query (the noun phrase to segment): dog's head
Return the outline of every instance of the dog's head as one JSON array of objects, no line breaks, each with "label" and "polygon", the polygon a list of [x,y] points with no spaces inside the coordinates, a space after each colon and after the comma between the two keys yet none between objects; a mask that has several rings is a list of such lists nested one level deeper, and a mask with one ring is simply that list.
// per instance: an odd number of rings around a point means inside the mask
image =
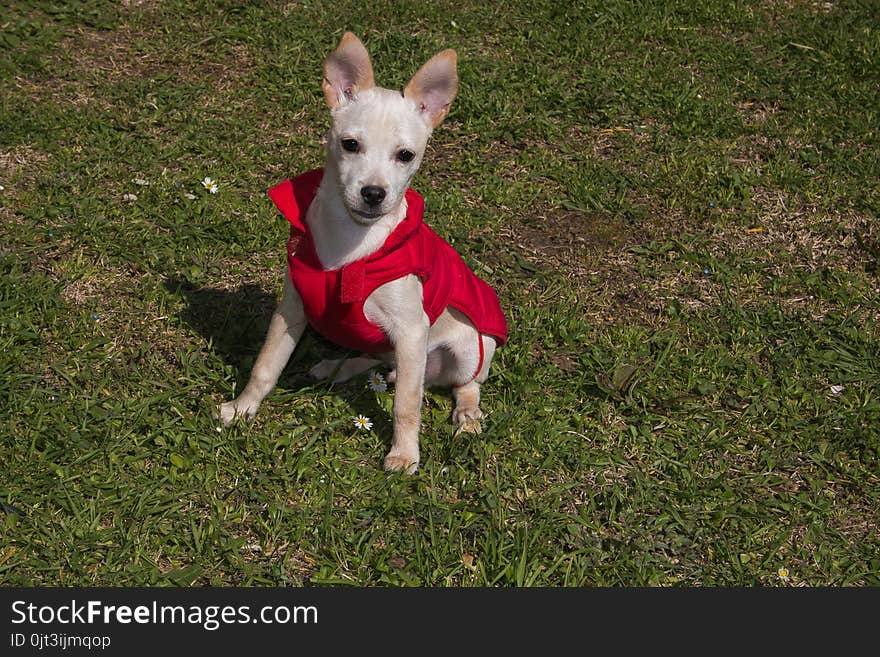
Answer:
[{"label": "dog's head", "polygon": [[364,46],[354,34],[346,32],[336,50],[324,62],[323,94],[331,111],[331,127],[328,139],[328,152],[325,176],[334,176],[348,214],[359,224],[368,225],[397,209],[421,161],[432,130],[442,122],[448,112],[457,90],[456,54],[454,50],[443,50],[423,65],[401,93],[375,86],[371,61]]}]

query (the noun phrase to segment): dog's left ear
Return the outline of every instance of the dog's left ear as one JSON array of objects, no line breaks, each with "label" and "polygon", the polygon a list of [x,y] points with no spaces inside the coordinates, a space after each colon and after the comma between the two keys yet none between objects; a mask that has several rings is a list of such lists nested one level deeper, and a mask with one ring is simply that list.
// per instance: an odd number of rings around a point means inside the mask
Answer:
[{"label": "dog's left ear", "polygon": [[456,95],[458,83],[457,72],[457,56],[454,50],[449,49],[440,52],[423,65],[413,77],[404,90],[404,97],[413,101],[426,121],[434,128],[442,122],[448,113],[452,102]]},{"label": "dog's left ear", "polygon": [[337,109],[345,101],[354,99],[359,91],[364,91],[374,86],[374,78],[372,66],[369,55],[362,43],[352,32],[345,32],[337,48],[327,58],[324,65],[324,78],[322,86],[326,101],[331,110]]}]

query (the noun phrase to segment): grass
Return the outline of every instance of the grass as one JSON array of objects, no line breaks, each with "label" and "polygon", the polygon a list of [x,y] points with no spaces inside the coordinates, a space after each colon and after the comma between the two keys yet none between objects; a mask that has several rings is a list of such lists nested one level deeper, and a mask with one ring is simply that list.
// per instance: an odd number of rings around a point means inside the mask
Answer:
[{"label": "grass", "polygon": [[[880,586],[880,186],[880,73],[880,15],[872,2],[507,2],[504,12],[479,2],[132,2],[11,2],[0,8],[0,457],[1,584],[23,585],[823,586]],[[311,363],[338,350],[309,333],[253,424],[218,432],[209,410],[245,384],[280,289],[286,228],[264,193],[271,184],[322,162],[322,138],[328,122],[320,91],[321,62],[346,28],[357,32],[372,54],[380,85],[402,87],[421,62],[445,46],[459,50],[461,91],[414,184],[426,196],[429,220],[499,292],[512,332],[484,389],[485,430],[478,436],[453,436],[448,394],[429,392],[423,419],[421,472],[412,479],[380,471],[390,434],[389,396],[370,392],[362,379],[342,386],[315,384],[304,376]],[[372,432],[357,432],[350,419],[361,412],[375,421]],[[219,194],[207,194],[199,183],[207,175],[219,182]]]}]

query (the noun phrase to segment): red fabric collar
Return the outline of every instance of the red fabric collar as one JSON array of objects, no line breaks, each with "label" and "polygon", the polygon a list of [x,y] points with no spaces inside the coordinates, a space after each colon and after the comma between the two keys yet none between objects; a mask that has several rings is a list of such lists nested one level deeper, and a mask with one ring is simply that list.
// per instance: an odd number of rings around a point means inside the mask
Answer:
[{"label": "red fabric collar", "polygon": [[317,193],[323,174],[323,169],[315,169],[300,175],[293,179],[288,179],[269,189],[268,193],[278,209],[292,226],[291,239],[297,242],[292,245],[293,250],[307,231],[304,221],[307,210]]},{"label": "red fabric collar", "polygon": [[[424,199],[419,193],[412,189],[408,189],[405,194],[407,205],[406,217],[392,232],[378,251],[362,259],[342,267],[340,293],[342,303],[350,303],[361,300],[365,286],[366,268],[369,262],[377,260],[398,248],[423,225]],[[304,220],[309,207],[316,195],[323,176],[323,169],[317,168],[306,172],[292,179],[286,180],[270,189],[268,193],[279,210],[291,225],[291,235],[288,249],[291,254],[299,250],[303,238],[308,236],[308,230]],[[307,239],[309,252],[300,254],[312,260],[315,265],[321,265],[310,239]]]}]

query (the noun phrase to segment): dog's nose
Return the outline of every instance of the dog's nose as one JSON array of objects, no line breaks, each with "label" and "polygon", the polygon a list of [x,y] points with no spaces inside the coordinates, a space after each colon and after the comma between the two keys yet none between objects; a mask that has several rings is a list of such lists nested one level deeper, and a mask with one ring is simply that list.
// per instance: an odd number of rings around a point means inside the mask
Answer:
[{"label": "dog's nose", "polygon": [[386,195],[386,192],[384,188],[377,186],[370,185],[362,187],[360,192],[367,205],[374,207],[380,204],[384,199]]}]

